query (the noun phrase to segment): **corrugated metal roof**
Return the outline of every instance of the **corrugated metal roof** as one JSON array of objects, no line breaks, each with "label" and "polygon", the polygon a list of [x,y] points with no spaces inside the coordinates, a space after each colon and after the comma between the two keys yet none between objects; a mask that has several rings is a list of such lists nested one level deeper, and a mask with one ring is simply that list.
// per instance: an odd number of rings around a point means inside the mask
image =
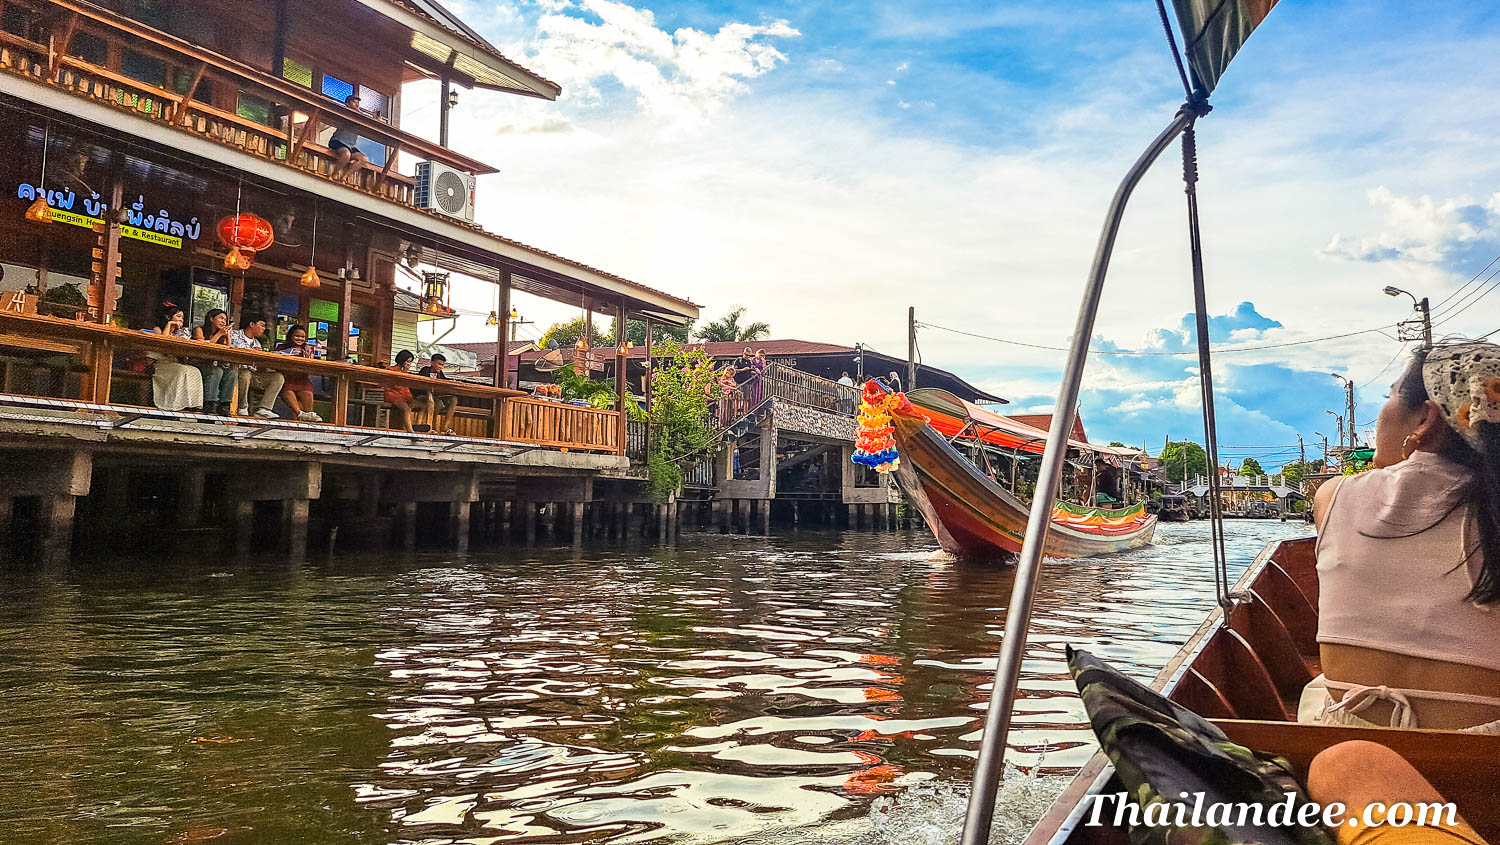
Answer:
[{"label": "corrugated metal roof", "polygon": [[[473,29],[435,0],[384,0],[388,4],[420,17],[431,23],[502,64],[520,71],[552,87],[551,99],[555,99],[561,92],[561,86],[508,58]],[[534,90],[522,80],[511,80],[529,90]],[[545,92],[535,91],[539,96]]]}]

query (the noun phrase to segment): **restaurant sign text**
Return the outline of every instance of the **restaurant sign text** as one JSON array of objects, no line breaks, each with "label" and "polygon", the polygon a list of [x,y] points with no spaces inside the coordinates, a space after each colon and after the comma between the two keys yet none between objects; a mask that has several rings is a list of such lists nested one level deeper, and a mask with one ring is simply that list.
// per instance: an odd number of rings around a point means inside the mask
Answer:
[{"label": "restaurant sign text", "polygon": [[[181,248],[185,239],[196,240],[201,233],[201,226],[197,217],[190,218],[186,223],[172,219],[169,211],[163,209],[153,214],[146,211],[143,197],[138,196],[135,202],[125,209],[120,225],[120,234],[124,237],[177,249]],[[46,190],[28,183],[21,183],[16,191],[19,199],[30,200],[45,196],[54,221],[90,229],[103,226],[108,204],[100,200],[96,192],[81,200],[72,190]],[[83,213],[73,210],[79,204]]]}]

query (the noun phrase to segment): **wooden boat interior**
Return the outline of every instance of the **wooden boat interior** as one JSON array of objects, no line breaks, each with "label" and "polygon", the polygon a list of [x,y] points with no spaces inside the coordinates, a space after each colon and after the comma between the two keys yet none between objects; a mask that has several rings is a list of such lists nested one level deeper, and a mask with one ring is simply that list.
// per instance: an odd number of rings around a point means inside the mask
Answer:
[{"label": "wooden boat interior", "polygon": [[[1487,840],[1500,843],[1500,737],[1449,731],[1334,727],[1297,724],[1295,718],[1301,688],[1321,671],[1316,640],[1318,587],[1315,566],[1315,539],[1276,542],[1267,547],[1233,587],[1244,596],[1226,618],[1217,608],[1152,682],[1166,697],[1212,720],[1236,743],[1286,758],[1302,779],[1312,758],[1321,750],[1348,740],[1362,739],[1382,744],[1406,757]],[[1123,790],[1103,754],[1094,755],[1034,828],[1025,843],[1034,845],[1127,845],[1128,839],[1123,829],[1083,825],[1095,794],[1112,794]]]}]

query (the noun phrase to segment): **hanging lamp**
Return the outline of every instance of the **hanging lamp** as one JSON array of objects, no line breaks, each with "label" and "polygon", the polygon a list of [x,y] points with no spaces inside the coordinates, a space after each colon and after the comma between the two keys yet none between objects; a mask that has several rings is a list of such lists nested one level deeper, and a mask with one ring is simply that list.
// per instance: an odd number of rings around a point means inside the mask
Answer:
[{"label": "hanging lamp", "polygon": [[48,147],[50,140],[50,120],[44,124],[44,135],[41,162],[41,171],[37,191],[38,195],[33,203],[27,209],[24,214],[25,219],[33,222],[44,223],[50,223],[53,219],[53,212],[47,201],[45,189],[45,177]]},{"label": "hanging lamp", "polygon": [[322,283],[315,266],[317,231],[320,208],[315,200],[314,209],[314,217],[312,231],[312,241],[310,250],[309,265],[307,269],[301,276],[299,281],[302,287],[315,288],[320,287]]}]

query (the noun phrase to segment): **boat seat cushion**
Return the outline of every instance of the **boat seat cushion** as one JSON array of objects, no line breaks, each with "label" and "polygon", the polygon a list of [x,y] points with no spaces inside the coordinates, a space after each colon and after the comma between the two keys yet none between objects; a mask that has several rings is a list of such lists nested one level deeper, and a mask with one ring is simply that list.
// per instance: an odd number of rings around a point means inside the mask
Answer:
[{"label": "boat seat cushion", "polygon": [[[1103,752],[1109,757],[1129,797],[1142,811],[1141,821],[1156,820],[1160,810],[1145,813],[1152,805],[1183,806],[1189,817],[1197,794],[1202,792],[1204,806],[1216,802],[1241,802],[1261,805],[1265,814],[1276,804],[1285,804],[1290,793],[1298,810],[1309,801],[1286,761],[1236,744],[1208,720],[1122,674],[1089,653],[1068,648],[1068,664]],[[1286,845],[1331,845],[1331,840],[1321,827],[1273,826],[1177,828],[1168,823],[1134,825],[1129,834],[1133,843],[1189,843],[1228,842]],[[1167,811],[1166,821],[1176,819],[1176,810]]]}]

